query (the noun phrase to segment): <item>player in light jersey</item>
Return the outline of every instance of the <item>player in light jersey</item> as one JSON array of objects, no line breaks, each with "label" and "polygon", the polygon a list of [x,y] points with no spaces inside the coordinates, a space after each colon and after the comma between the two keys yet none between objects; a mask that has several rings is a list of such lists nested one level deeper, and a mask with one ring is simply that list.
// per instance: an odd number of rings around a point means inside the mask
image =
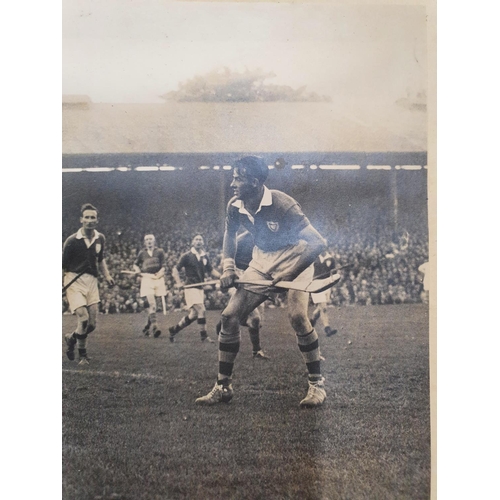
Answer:
[{"label": "player in light jersey", "polygon": [[[221,278],[221,287],[226,288],[232,287],[237,279],[235,260],[237,231],[242,226],[253,234],[255,243],[252,260],[240,280],[271,280],[273,284],[283,280],[292,281],[298,278],[302,281],[312,280],[314,270],[312,264],[326,246],[325,240],[310,223],[296,200],[280,191],[268,189],[264,184],[268,174],[267,164],[259,157],[249,156],[236,161],[231,185],[235,196],[228,202],[223,247],[223,274]],[[197,404],[208,405],[229,401],[233,398],[232,379],[233,367],[240,345],[240,324],[254,309],[266,300],[270,290],[268,286],[240,285],[222,313],[222,329],[219,336],[219,369],[216,383],[208,394],[195,400]],[[306,397],[299,403],[303,407],[314,407],[322,404],[327,396],[321,371],[318,335],[310,323],[307,314],[309,293],[289,289],[288,294],[288,316],[308,371],[309,388]]]},{"label": "player in light jersey", "polygon": [[[241,326],[247,326],[252,346],[252,353],[254,359],[270,360],[269,356],[262,350],[260,343],[260,329],[262,321],[262,317],[258,307],[250,312],[247,318],[242,321]],[[235,263],[238,276],[241,276],[248,267],[251,260],[254,244],[253,236],[250,232],[246,231],[237,237],[237,249],[235,257]],[[219,321],[216,327],[217,336],[219,335],[223,323]],[[231,296],[236,292],[236,288],[233,287],[228,290]]]},{"label": "player in light jersey", "polygon": [[77,325],[74,332],[65,336],[67,348],[66,355],[72,362],[75,358],[74,348],[78,343],[79,365],[89,364],[89,359],[87,355],[87,336],[96,329],[98,306],[100,301],[97,276],[99,271],[103,274],[105,279],[110,286],[114,286],[114,281],[109,272],[104,255],[105,241],[104,235],[95,229],[98,223],[98,211],[92,204],[84,204],[81,209],[80,222],[83,226],[76,233],[67,238],[63,247],[62,267],[64,272],[64,285],[68,286],[66,293],[71,312],[77,316]]},{"label": "player in light jersey", "polygon": [[[193,238],[191,250],[183,254],[178,263],[172,270],[172,274],[176,284],[179,288],[182,284],[180,276],[180,271],[184,269],[186,279],[184,285],[192,284],[204,282],[207,275],[209,275],[216,279],[220,278],[220,273],[212,267],[208,256],[204,249],[204,241],[202,235],[198,234]],[[192,288],[184,290],[184,297],[189,310],[188,314],[181,319],[178,324],[169,328],[170,337],[170,341],[174,343],[176,334],[190,324],[196,319],[200,329],[201,340],[206,342],[215,343],[207,334],[204,297],[204,291],[201,286],[200,288]]]},{"label": "player in light jersey", "polygon": [[143,330],[144,335],[149,336],[149,330],[151,326],[153,335],[156,338],[161,335],[161,331],[158,327],[157,318],[157,308],[156,297],[164,297],[166,294],[166,290],[164,277],[165,273],[165,254],[163,249],[157,247],[154,234],[145,234],[144,241],[145,248],[139,252],[133,266],[135,272],[142,275],[140,290],[140,296],[147,298],[149,306],[147,323]]},{"label": "player in light jersey", "polygon": [[[311,299],[316,306],[310,321],[312,326],[315,326],[318,319],[321,319],[326,336],[329,337],[337,333],[337,329],[333,330],[330,326],[327,308],[327,305],[329,301],[328,296],[331,290],[327,290],[319,293],[311,293]],[[327,277],[334,268],[335,264],[333,256],[326,250],[320,254],[314,263],[314,279],[319,279]]]}]

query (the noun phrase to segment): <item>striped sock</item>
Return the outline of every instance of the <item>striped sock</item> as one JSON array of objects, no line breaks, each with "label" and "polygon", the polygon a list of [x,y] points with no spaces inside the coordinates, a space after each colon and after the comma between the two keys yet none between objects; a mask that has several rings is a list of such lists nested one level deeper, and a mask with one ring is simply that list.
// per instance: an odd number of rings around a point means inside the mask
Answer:
[{"label": "striped sock", "polygon": [[319,377],[321,379],[320,359],[319,340],[316,332],[313,328],[311,332],[305,335],[297,335],[298,346],[301,353],[306,364],[310,379]]},{"label": "striped sock", "polygon": [[219,349],[218,353],[219,361],[219,366],[218,381],[226,379],[231,379],[235,360],[239,351],[240,345],[240,332],[233,334],[229,334],[221,330],[219,337]]},{"label": "striped sock", "polygon": [[177,333],[184,328],[190,325],[194,320],[190,319],[188,315],[185,315],[174,328],[174,333]]},{"label": "striped sock", "polygon": [[207,337],[206,326],[206,318],[198,318],[197,321],[197,323],[200,327],[200,335],[202,339],[205,339]]},{"label": "striped sock", "polygon": [[257,352],[261,350],[260,341],[260,329],[258,328],[249,327],[248,329],[250,338],[253,348],[253,352]]},{"label": "striped sock", "polygon": [[148,322],[149,323],[154,326],[155,325],[157,325],[157,316],[156,312],[152,313],[149,313]]},{"label": "striped sock", "polygon": [[86,347],[87,339],[87,335],[85,334],[81,335],[75,335],[77,340],[78,349],[85,349]]}]

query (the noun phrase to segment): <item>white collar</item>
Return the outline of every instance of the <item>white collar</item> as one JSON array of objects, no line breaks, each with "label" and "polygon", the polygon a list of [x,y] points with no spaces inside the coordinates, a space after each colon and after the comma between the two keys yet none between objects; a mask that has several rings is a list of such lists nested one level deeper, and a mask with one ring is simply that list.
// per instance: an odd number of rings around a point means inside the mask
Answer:
[{"label": "white collar", "polygon": [[[257,210],[255,213],[256,215],[260,211],[263,206],[272,206],[272,194],[270,190],[264,185],[264,192],[261,201]],[[238,208],[240,213],[246,214],[253,223],[253,217],[245,208],[243,200],[237,199],[231,205]]]},{"label": "white collar", "polygon": [[94,228],[94,235],[92,239],[93,240],[90,240],[84,236],[82,228],[80,228],[77,233],[76,236],[77,239],[85,239],[87,243],[88,242],[89,242],[87,246],[90,247],[98,238],[98,237],[102,235],[96,230]]},{"label": "white collar", "polygon": [[321,263],[322,263],[328,259],[332,258],[332,255],[329,253],[328,253],[324,256],[323,257],[320,253],[319,259]]},{"label": "white collar", "polygon": [[199,259],[204,256],[206,255],[206,253],[203,249],[199,254],[193,246],[191,249],[191,253],[193,253]]}]

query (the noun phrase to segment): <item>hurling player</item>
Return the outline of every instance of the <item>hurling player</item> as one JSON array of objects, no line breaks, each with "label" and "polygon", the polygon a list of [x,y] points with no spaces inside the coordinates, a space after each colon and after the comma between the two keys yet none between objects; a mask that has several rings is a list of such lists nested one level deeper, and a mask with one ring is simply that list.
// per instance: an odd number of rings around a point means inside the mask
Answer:
[{"label": "hurling player", "polygon": [[156,297],[164,297],[166,294],[166,290],[164,277],[165,273],[165,254],[163,249],[156,246],[155,236],[152,234],[145,234],[144,241],[145,248],[139,252],[133,266],[135,272],[142,275],[140,290],[140,296],[147,298],[149,306],[148,317],[147,323],[143,330],[144,335],[149,336],[149,330],[151,326],[154,337],[159,337],[162,332],[158,329],[157,318],[157,310]]},{"label": "hurling player", "polygon": [[[171,270],[177,287],[183,286],[180,276],[180,272],[183,268],[186,277],[185,284],[189,284],[202,283],[205,279],[205,275],[210,275],[216,279],[220,278],[220,273],[213,269],[208,256],[204,249],[204,241],[202,236],[199,234],[192,239],[192,246],[190,250],[182,255],[177,265]],[[205,307],[204,302],[205,298],[204,294],[204,290],[201,286],[200,288],[190,288],[184,290],[184,297],[189,310],[188,314],[181,319],[178,324],[169,328],[170,336],[170,341],[174,342],[175,335],[190,324],[196,319],[200,329],[201,340],[212,343],[215,342],[207,335],[206,326]]]},{"label": "hurling player", "polygon": [[97,276],[99,270],[110,286],[114,286],[114,281],[110,274],[104,257],[105,237],[95,229],[98,223],[98,211],[92,204],[84,204],[81,208],[80,222],[82,226],[76,233],[68,237],[63,246],[62,268],[64,272],[64,285],[67,286],[66,294],[71,312],[75,314],[77,319],[77,324],[74,332],[65,336],[67,347],[66,355],[72,362],[75,358],[74,348],[78,343],[79,365],[89,364],[86,347],[88,334],[95,330],[98,310],[98,305],[100,301]]},{"label": "hurling player", "polygon": [[[221,279],[221,287],[226,288],[233,286],[238,277],[235,262],[237,232],[241,225],[254,236],[255,245],[251,262],[242,277],[241,281],[270,280],[274,283],[284,280],[292,281],[298,278],[302,281],[312,280],[314,271],[313,262],[326,246],[325,240],[310,223],[296,200],[281,191],[268,189],[264,184],[268,175],[268,166],[260,157],[248,156],[236,161],[231,185],[235,196],[228,202],[223,247],[223,273]],[[240,345],[240,325],[250,313],[266,299],[269,293],[269,287],[253,285],[240,285],[222,313],[222,329],[219,336],[219,366],[217,380],[212,390],[206,395],[195,400],[199,404],[209,405],[221,402],[228,402],[233,398],[232,377],[234,364]],[[288,314],[291,325],[296,335],[298,346],[307,367],[309,387],[306,397],[299,403],[303,407],[313,407],[322,404],[326,397],[324,379],[321,374],[319,342],[317,333],[311,325],[307,314],[309,294],[301,291],[288,290]]]}]

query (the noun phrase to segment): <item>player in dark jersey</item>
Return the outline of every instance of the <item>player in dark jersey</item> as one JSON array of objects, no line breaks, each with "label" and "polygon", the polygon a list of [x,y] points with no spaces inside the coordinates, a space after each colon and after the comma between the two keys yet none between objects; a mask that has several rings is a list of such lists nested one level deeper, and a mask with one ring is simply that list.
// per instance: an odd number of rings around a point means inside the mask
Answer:
[{"label": "player in dark jersey", "polygon": [[[264,184],[268,174],[267,164],[259,157],[249,156],[236,162],[231,185],[235,196],[228,202],[223,247],[223,273],[220,285],[225,288],[233,287],[237,277],[235,262],[237,230],[242,226],[253,234],[255,245],[251,261],[241,280],[271,280],[273,284],[283,280],[293,281],[298,278],[302,281],[313,279],[313,262],[326,246],[325,240],[310,223],[295,200],[281,191],[269,190]],[[207,405],[231,401],[233,394],[231,382],[234,364],[240,345],[240,324],[257,306],[264,302],[269,294],[269,286],[240,285],[222,313],[222,329],[219,336],[219,370],[217,380],[212,390],[205,396],[197,399],[196,403]],[[306,397],[299,403],[303,407],[312,407],[322,404],[326,397],[326,393],[320,367],[320,356],[318,335],[310,323],[307,314],[309,294],[305,292],[290,290],[288,294],[288,315],[308,371],[309,388]]]},{"label": "player in dark jersey", "polygon": [[140,296],[147,298],[149,306],[148,317],[147,323],[143,330],[144,335],[149,336],[149,330],[152,326],[152,332],[155,338],[161,336],[161,331],[158,327],[157,318],[157,310],[156,297],[165,297],[166,291],[164,276],[165,274],[165,254],[163,249],[157,247],[155,238],[153,234],[145,234],[144,241],[145,248],[139,252],[134,263],[134,271],[141,274],[141,279]]},{"label": "player in dark jersey", "polygon": [[[182,255],[177,265],[171,270],[176,284],[179,288],[182,284],[180,276],[180,272],[183,268],[186,277],[184,285],[204,282],[207,275],[209,275],[216,279],[220,278],[220,273],[212,267],[208,256],[204,250],[204,241],[202,236],[199,234],[193,238],[191,250]],[[207,334],[204,299],[204,291],[202,287],[198,288],[184,289],[184,299],[189,310],[187,315],[182,318],[178,324],[169,328],[170,336],[170,341],[174,342],[174,338],[177,333],[190,324],[196,319],[200,329],[201,340],[206,342],[215,343]]]},{"label": "player in dark jersey", "polygon": [[[262,321],[262,317],[258,307],[249,314],[247,318],[242,321],[241,326],[247,326],[252,346],[252,353],[254,359],[270,360],[269,356],[262,350],[260,343],[260,329]],[[247,231],[237,236],[237,248],[235,258],[235,262],[237,273],[241,276],[248,267],[252,257],[254,242],[252,234]],[[222,329],[222,321],[219,321],[216,327],[217,337]],[[234,294],[236,288],[229,288],[230,295]]]},{"label": "player in dark jersey", "polygon": [[[337,333],[337,329],[333,330],[330,326],[327,308],[328,302],[328,296],[331,290],[327,290],[319,293],[311,293],[311,298],[316,307],[310,320],[312,326],[315,326],[318,319],[321,319],[326,336],[329,337]],[[327,277],[335,267],[335,262],[333,256],[326,250],[320,254],[314,263],[314,278],[319,279]]]},{"label": "player in dark jersey", "polygon": [[95,330],[97,321],[98,304],[100,300],[98,286],[98,272],[100,271],[110,286],[114,286],[114,281],[109,272],[104,255],[105,237],[95,229],[98,223],[98,211],[92,204],[84,204],[81,209],[80,222],[83,226],[76,233],[67,238],[63,247],[62,267],[64,272],[64,285],[68,286],[66,293],[71,312],[77,316],[77,325],[74,332],[65,336],[67,348],[66,355],[72,362],[75,358],[74,348],[78,343],[79,365],[89,364],[86,347],[88,334]]}]

